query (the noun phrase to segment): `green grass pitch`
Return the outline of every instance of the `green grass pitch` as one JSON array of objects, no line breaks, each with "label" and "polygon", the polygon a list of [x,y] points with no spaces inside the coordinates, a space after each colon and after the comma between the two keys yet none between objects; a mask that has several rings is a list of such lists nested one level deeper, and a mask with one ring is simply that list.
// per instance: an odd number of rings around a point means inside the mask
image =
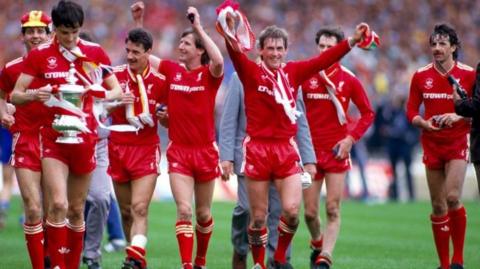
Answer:
[{"label": "green grass pitch", "polygon": [[[334,269],[433,269],[438,266],[429,221],[430,205],[425,202],[393,204],[369,205],[353,202],[345,202],[342,206],[342,227],[334,254]],[[150,269],[179,269],[180,265],[174,228],[175,216],[175,205],[171,202],[153,202],[150,213],[147,256]],[[8,220],[7,227],[0,232],[0,269],[17,269],[30,268],[22,231],[18,221],[21,204],[19,198],[14,198]],[[230,241],[230,225],[233,203],[215,202],[213,208],[215,227],[207,258],[209,269],[222,269],[231,268],[232,247]],[[467,202],[468,222],[465,250],[465,268],[472,269],[480,268],[480,202]],[[310,252],[308,247],[309,237],[303,218],[293,242],[292,264],[298,269],[307,269]],[[119,268],[123,257],[123,253],[103,253],[103,269]],[[251,257],[248,264],[251,265]]]}]

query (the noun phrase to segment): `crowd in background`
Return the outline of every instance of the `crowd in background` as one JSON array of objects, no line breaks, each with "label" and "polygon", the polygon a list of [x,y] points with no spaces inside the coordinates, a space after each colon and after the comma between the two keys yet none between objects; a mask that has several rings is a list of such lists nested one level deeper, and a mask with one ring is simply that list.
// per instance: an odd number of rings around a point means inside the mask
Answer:
[{"label": "crowd in background", "polygon": [[[373,53],[355,50],[341,62],[354,72],[364,84],[373,105],[377,112],[377,117],[367,145],[370,152],[381,152],[387,157],[393,149],[387,149],[389,145],[396,145],[394,134],[406,133],[408,126],[391,117],[401,115],[394,108],[408,96],[410,80],[414,71],[431,61],[428,42],[428,38],[435,24],[446,21],[458,31],[462,46],[459,60],[475,68],[479,57],[478,53],[480,46],[480,1],[462,0],[453,1],[443,0],[298,0],[240,0],[240,8],[247,16],[256,34],[267,25],[275,24],[288,30],[290,44],[287,59],[302,59],[317,53],[314,41],[315,32],[323,25],[340,25],[348,35],[353,33],[353,29],[359,22],[366,21],[381,37],[381,47]],[[155,39],[153,52],[162,58],[176,58],[176,48],[180,34],[189,24],[185,17],[187,7],[192,4],[198,8],[205,26],[217,44],[222,44],[222,40],[215,30],[216,8],[222,0],[198,0],[194,1],[162,0],[145,0],[146,12],[144,26],[152,32]],[[129,8],[134,1],[100,0],[78,0],[86,11],[84,29],[88,30],[109,54],[113,64],[125,63],[123,42],[128,30],[134,27]],[[6,62],[23,54],[23,45],[20,39],[20,17],[26,10],[39,9],[49,12],[57,0],[35,1],[1,0],[0,7],[2,14],[0,18],[0,63],[2,67]],[[225,57],[226,83],[233,70],[229,57]],[[418,140],[414,134],[405,136],[405,143],[415,144]]]}]

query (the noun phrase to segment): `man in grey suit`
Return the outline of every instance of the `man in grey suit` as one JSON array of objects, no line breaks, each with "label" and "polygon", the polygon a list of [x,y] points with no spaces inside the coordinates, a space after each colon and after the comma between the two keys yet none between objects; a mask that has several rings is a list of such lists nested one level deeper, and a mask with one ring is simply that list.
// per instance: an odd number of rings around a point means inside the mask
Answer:
[{"label": "man in grey suit", "polygon": [[[243,140],[245,136],[246,121],[244,103],[244,96],[243,87],[236,73],[234,73],[229,83],[220,124],[219,136],[220,158],[223,171],[222,178],[227,179],[229,175],[235,173],[238,179],[238,187],[237,191],[238,199],[237,204],[233,211],[231,237],[234,250],[232,261],[232,269],[246,269],[246,258],[248,253],[249,247],[247,236],[247,229],[249,221],[249,205],[244,176],[241,171],[243,159]],[[302,161],[304,165],[304,171],[309,173],[313,178],[316,171],[315,163],[316,159],[312,145],[309,127],[303,112],[305,110],[301,92],[299,92],[297,102],[297,108],[302,112],[302,116],[297,120],[298,125],[297,140]],[[269,233],[267,246],[269,268],[277,244],[278,236],[277,228],[281,212],[281,206],[278,193],[273,183],[271,183],[269,191],[269,213],[267,222]],[[287,255],[290,260],[290,249]]]}]

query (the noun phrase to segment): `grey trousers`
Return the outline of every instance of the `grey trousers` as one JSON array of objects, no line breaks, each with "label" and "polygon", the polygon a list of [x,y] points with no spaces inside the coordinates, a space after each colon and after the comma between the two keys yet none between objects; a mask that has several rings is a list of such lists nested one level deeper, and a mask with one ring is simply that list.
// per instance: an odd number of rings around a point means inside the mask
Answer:
[{"label": "grey trousers", "polygon": [[[249,250],[248,237],[247,231],[249,224],[249,203],[245,180],[244,176],[238,176],[238,188],[237,190],[238,200],[233,212],[232,219],[231,238],[234,249],[239,255],[247,255]],[[272,259],[278,242],[278,233],[277,228],[281,213],[281,205],[279,195],[273,182],[271,182],[269,190],[269,200],[267,224],[268,232],[267,252],[267,256]],[[290,260],[291,246],[287,249],[287,260]]]},{"label": "grey trousers", "polygon": [[110,207],[111,184],[111,177],[107,174],[108,162],[107,144],[106,139],[100,141],[97,145],[96,151],[97,161],[97,166],[92,175],[92,179],[87,197],[86,223],[86,227],[83,256],[90,259],[98,260],[101,256],[101,244],[106,223]]}]

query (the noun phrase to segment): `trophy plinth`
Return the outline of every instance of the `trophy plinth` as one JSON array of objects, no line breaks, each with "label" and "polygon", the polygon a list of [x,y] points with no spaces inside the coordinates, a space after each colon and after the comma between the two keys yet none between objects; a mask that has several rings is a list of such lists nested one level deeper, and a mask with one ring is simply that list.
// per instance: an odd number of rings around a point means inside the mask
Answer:
[{"label": "trophy plinth", "polygon": [[[81,133],[89,131],[84,118],[78,116],[59,114],[61,115],[56,115],[56,117],[52,124],[52,128],[63,134],[56,139],[56,143],[71,144],[79,144],[84,142],[82,138],[77,136]],[[59,96],[61,100],[66,102],[78,109],[81,110],[82,106],[82,95],[85,90],[83,86],[74,84],[78,80],[74,77],[76,71],[73,64],[71,64],[68,77],[66,79],[68,83],[60,85],[59,90]]]}]

